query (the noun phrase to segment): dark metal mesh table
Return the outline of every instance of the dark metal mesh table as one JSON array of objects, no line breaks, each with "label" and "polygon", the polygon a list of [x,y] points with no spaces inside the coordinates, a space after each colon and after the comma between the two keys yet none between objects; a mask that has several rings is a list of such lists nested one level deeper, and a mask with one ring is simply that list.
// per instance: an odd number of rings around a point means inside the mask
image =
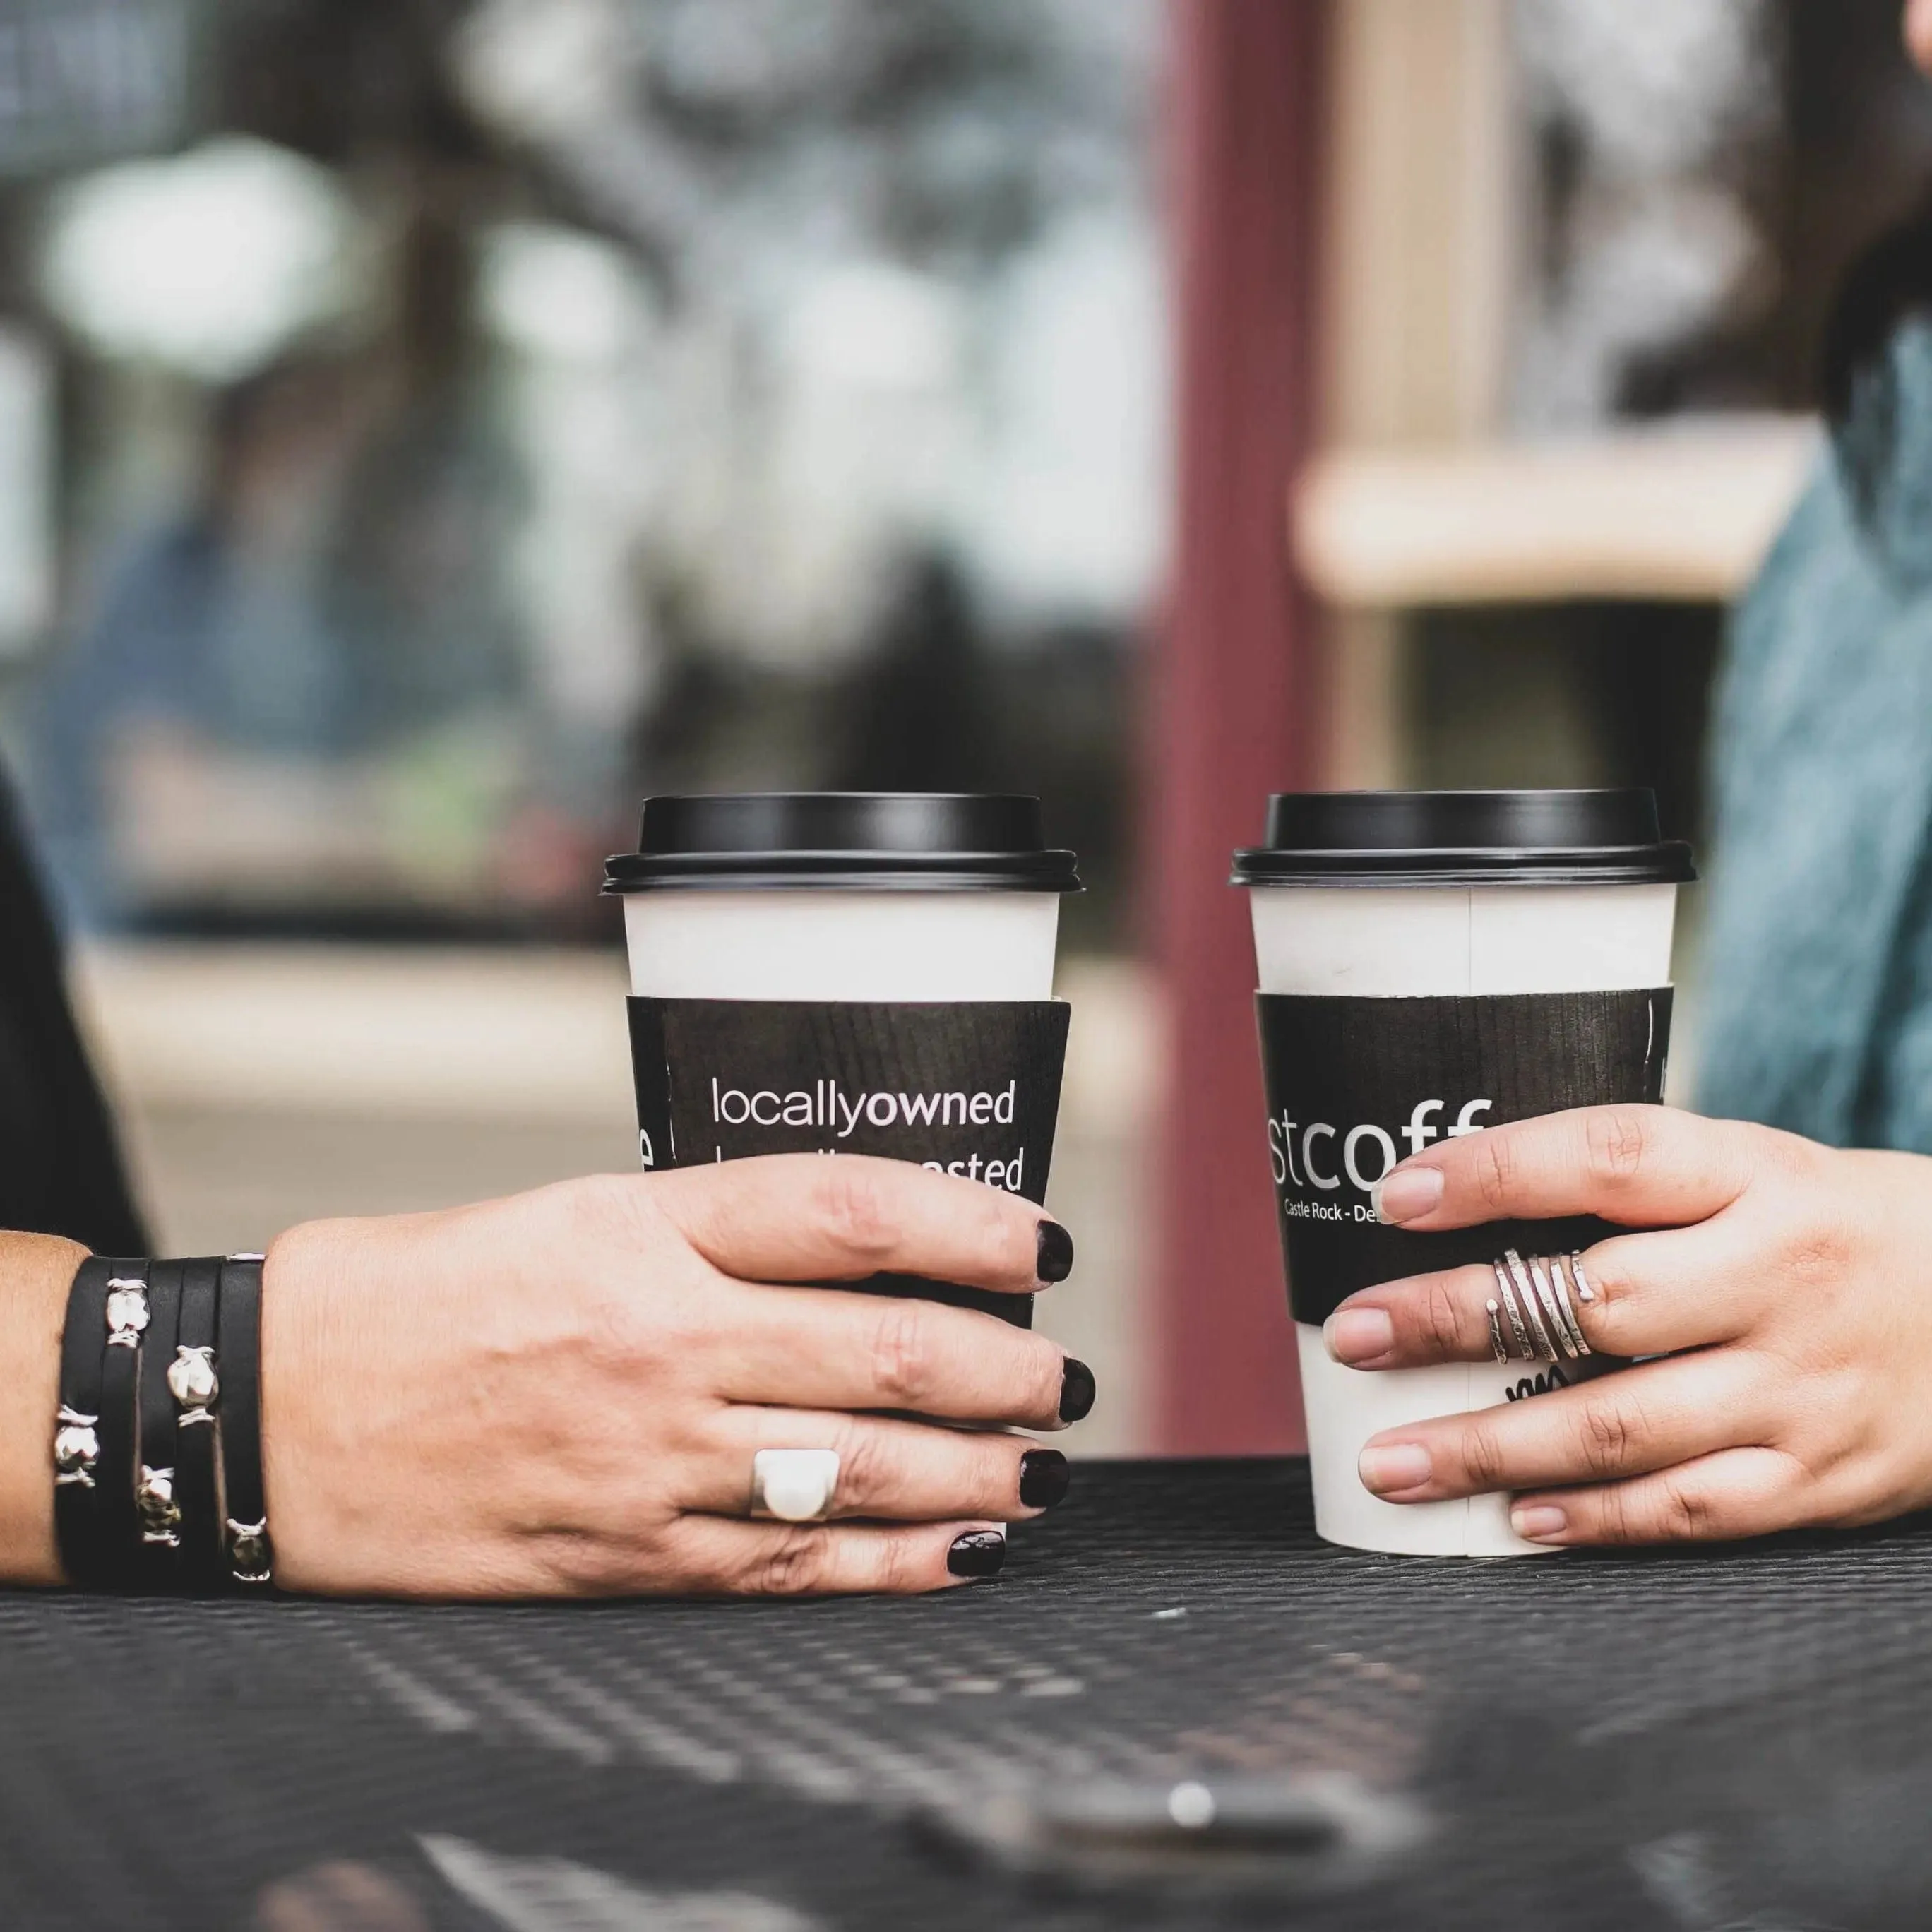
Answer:
[{"label": "dark metal mesh table", "polygon": [[[1561,1557],[1499,1564],[1376,1558],[1324,1549],[1313,1539],[1300,1464],[1089,1465],[1054,1518],[1020,1532],[1004,1579],[928,1600],[482,1609],[270,1602],[197,1605],[0,1596],[0,1928],[488,1928],[530,1932],[803,1932],[808,1928],[1282,1924],[1356,1928],[1921,1927],[1932,1921],[1932,1527],[1918,1521],[1853,1537],[1793,1538],[1714,1552]],[[952,1843],[992,1796],[1238,1774],[1401,1796],[1412,1842],[1324,1889],[1300,1885],[1286,1852],[1278,1887],[1114,1884],[1015,1870]]]}]

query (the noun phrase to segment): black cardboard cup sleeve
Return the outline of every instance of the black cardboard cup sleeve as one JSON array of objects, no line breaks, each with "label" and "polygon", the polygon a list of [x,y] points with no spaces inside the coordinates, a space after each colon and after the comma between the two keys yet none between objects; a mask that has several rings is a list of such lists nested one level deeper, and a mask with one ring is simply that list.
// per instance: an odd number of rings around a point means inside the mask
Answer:
[{"label": "black cardboard cup sleeve", "polygon": [[[631,998],[628,1012],[642,1165],[649,1171],[782,1153],[872,1156],[908,1160],[1043,1203],[1052,1154],[1071,1010],[1062,1001],[874,1002],[688,1000]],[[844,1286],[871,1292],[920,1296],[982,1310],[1021,1326],[1031,1325],[1031,1298],[910,1276],[884,1274]]]},{"label": "black cardboard cup sleeve", "polygon": [[1378,1222],[1370,1190],[1393,1166],[1432,1144],[1538,1115],[1591,1105],[1661,1101],[1670,1040],[1673,990],[1667,986],[1630,991],[1389,998],[1259,994],[1257,1000],[1270,1166],[1294,1318],[1318,1326],[1348,1296],[1380,1282],[1494,1259],[1510,1246],[1544,1254],[1583,1248],[1618,1231],[1594,1217],[1495,1222],[1449,1232],[1418,1233]]}]

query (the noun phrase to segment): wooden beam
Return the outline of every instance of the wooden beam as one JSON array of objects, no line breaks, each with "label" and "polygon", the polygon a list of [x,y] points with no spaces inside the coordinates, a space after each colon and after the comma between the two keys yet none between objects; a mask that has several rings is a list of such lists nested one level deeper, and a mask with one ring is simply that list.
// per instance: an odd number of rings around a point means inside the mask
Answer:
[{"label": "wooden beam", "polygon": [[1231,850],[1258,834],[1267,792],[1313,782],[1317,754],[1314,614],[1282,543],[1279,505],[1312,448],[1320,173],[1328,9],[1320,0],[1174,0],[1172,119],[1179,265],[1178,514],[1172,596],[1154,687],[1151,896],[1171,1012],[1171,1078],[1160,1152],[1162,1218],[1154,1344],[1161,1445],[1195,1454],[1292,1447],[1300,1439],[1298,1391],[1269,1179],[1252,1011],[1254,970],[1245,902],[1226,884]]},{"label": "wooden beam", "polygon": [[1294,490],[1292,523],[1294,553],[1312,585],[1334,603],[1361,608],[1606,598],[1727,602],[1748,584],[1817,455],[1817,430],[1805,419],[1772,417],[1715,421],[1700,426],[1608,434],[1584,440],[1423,449],[1334,449],[1311,462]]},{"label": "wooden beam", "polygon": [[[1352,449],[1487,439],[1502,418],[1509,326],[1520,273],[1524,124],[1514,104],[1508,0],[1340,0],[1335,13],[1322,284],[1324,336],[1322,424],[1324,442]],[[1398,614],[1335,608],[1324,614],[1328,692],[1322,782],[1342,789],[1400,787],[1412,776],[1408,705],[1412,669],[1411,640]]]}]

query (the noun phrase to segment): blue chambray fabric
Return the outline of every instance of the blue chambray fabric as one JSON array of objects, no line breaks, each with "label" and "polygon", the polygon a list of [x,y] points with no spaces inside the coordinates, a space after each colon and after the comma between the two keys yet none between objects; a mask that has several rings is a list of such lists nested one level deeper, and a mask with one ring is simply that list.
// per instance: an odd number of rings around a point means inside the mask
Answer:
[{"label": "blue chambray fabric", "polygon": [[1897,1147],[1932,1153],[1932,321],[1908,322],[1855,388],[1850,410],[1733,622],[1714,714],[1715,836],[1702,982],[1700,1111],[1780,1126],[1834,1144]]}]

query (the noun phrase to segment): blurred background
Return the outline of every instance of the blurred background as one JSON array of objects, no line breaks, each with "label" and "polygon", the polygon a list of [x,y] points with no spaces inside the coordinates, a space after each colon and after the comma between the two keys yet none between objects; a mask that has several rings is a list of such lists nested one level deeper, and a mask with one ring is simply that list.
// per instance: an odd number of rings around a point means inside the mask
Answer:
[{"label": "blurred background", "polygon": [[1671,832],[1697,836],[1706,698],[1725,602],[1748,579],[1813,455],[1813,375],[1824,310],[1844,264],[1932,183],[1932,97],[1898,50],[1897,0],[0,0],[0,730],[70,931],[82,1004],[169,1251],[251,1246],[300,1216],[437,1204],[634,1161],[617,920],[594,889],[649,790],[832,787],[1036,791],[1090,886],[1067,910],[1064,980],[1076,1022],[1052,1202],[1079,1236],[1082,1266],[1042,1316],[1100,1374],[1090,1451],[1278,1447],[1298,1430],[1249,1033],[1244,909],[1220,884],[1270,785],[1654,783]]}]

